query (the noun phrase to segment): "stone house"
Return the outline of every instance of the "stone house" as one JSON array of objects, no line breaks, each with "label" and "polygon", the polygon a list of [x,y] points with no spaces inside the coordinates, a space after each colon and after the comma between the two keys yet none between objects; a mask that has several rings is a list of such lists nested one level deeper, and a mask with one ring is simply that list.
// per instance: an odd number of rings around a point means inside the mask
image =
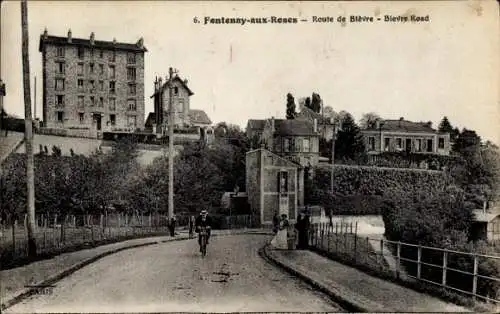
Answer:
[{"label": "stone house", "polygon": [[40,37],[39,50],[42,54],[43,84],[43,127],[49,129],[74,131],[82,135],[86,132],[88,136],[97,136],[105,129],[118,129],[132,131],[144,128],[144,60],[146,49],[142,38],[135,43],[127,43],[96,40],[93,32],[89,39],[73,38],[70,30],[66,37],[49,36],[46,29]]},{"label": "stone house", "polygon": [[386,120],[378,121],[365,129],[361,130],[365,143],[366,150],[368,154],[376,155],[385,152],[406,152],[418,154],[426,154],[449,155],[451,150],[450,137],[450,133],[441,133],[434,129],[430,123],[414,122],[408,121],[401,118],[398,120]]},{"label": "stone house", "polygon": [[253,216],[258,218],[262,227],[272,225],[272,220],[275,213],[280,214],[286,214],[291,223],[295,223],[298,207],[303,206],[304,198],[304,170],[302,166],[297,163],[282,157],[264,148],[260,148],[246,153],[246,189],[248,197],[248,202]]},{"label": "stone house", "polygon": [[[318,164],[319,156],[319,135],[317,120],[310,121],[303,119],[299,120],[293,119],[278,119],[273,118],[261,121],[259,120],[249,120],[247,125],[253,127],[251,131],[247,126],[247,135],[259,136],[261,144],[273,153],[293,161],[298,164],[305,167],[309,165],[314,166]],[[263,125],[261,129],[256,127]]]},{"label": "stone house", "polygon": [[332,120],[326,117],[319,113],[314,112],[313,110],[307,107],[302,106],[301,111],[296,115],[295,120],[305,120],[314,123],[314,119],[317,121],[317,125],[319,136],[329,141],[333,138],[335,126]]},{"label": "stone house", "polygon": [[[176,75],[172,81],[172,96],[174,120],[174,128],[178,133],[209,134],[213,134],[212,122],[205,111],[197,109],[190,109],[190,97],[194,94],[188,86],[188,81]],[[169,121],[169,101],[170,97],[168,83],[162,81],[162,78],[156,78],[154,85],[155,91],[151,98],[154,98],[154,112],[148,114],[145,124],[146,128],[156,134],[166,134]]]}]

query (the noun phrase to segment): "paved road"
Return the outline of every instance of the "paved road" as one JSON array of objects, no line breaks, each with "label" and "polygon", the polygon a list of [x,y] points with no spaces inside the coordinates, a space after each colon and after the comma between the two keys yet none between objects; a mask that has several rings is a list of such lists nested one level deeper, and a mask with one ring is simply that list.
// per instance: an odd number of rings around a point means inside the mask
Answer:
[{"label": "paved road", "polygon": [[260,235],[240,235],[212,238],[205,259],[199,255],[196,240],[174,242],[124,251],[104,258],[86,267],[57,283],[51,295],[37,295],[7,310],[11,312],[140,312],[183,311],[194,312],[289,311],[338,312],[342,310],[326,296],[312,290],[309,286],[265,261],[258,255],[258,251],[269,237]]}]

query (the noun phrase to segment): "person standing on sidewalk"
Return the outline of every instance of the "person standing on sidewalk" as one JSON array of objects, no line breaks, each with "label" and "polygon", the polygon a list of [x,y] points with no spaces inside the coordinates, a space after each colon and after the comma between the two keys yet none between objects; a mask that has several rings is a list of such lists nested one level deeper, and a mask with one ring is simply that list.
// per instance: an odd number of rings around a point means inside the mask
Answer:
[{"label": "person standing on sidewalk", "polygon": [[175,229],[176,221],[175,214],[170,220],[170,233],[171,237],[174,237],[175,235]]},{"label": "person standing on sidewalk", "polygon": [[189,219],[189,238],[193,238],[194,234],[194,227],[195,221],[194,216],[190,216]]},{"label": "person standing on sidewalk", "polygon": [[271,242],[272,246],[278,249],[288,249],[288,231],[289,223],[286,214],[282,214],[280,222],[279,225],[279,229],[277,233]]},{"label": "person standing on sidewalk", "polygon": [[279,224],[280,222],[279,217],[277,212],[276,211],[273,217],[273,233],[276,234],[277,234],[277,233],[279,229]]}]

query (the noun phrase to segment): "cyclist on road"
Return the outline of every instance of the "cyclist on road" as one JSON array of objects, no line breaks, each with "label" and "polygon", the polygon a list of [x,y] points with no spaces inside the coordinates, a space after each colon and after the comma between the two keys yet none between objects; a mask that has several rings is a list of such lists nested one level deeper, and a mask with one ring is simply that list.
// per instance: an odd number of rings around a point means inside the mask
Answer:
[{"label": "cyclist on road", "polygon": [[209,240],[211,232],[212,221],[211,217],[208,216],[208,214],[207,210],[201,210],[200,215],[196,218],[195,225],[195,230],[197,234],[198,232],[198,242],[201,247],[201,237],[200,233],[201,229],[200,227],[206,227],[207,229],[207,245],[209,242]]}]

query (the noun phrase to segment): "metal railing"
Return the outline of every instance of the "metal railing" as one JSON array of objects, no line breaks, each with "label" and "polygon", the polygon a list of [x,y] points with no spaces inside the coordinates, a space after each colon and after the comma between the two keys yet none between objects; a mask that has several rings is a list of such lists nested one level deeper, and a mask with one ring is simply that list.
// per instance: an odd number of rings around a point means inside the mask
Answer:
[{"label": "metal railing", "polygon": [[335,255],[335,257],[354,264],[360,264],[373,270],[389,273],[396,278],[405,281],[429,284],[472,297],[474,301],[480,299],[484,301],[500,304],[500,278],[495,276],[489,276],[480,271],[492,267],[500,268],[500,256],[472,253],[386,240],[382,238],[359,237],[357,233],[358,224],[352,223],[338,223],[331,225],[327,223],[313,224],[310,229],[309,245],[316,250]]}]

